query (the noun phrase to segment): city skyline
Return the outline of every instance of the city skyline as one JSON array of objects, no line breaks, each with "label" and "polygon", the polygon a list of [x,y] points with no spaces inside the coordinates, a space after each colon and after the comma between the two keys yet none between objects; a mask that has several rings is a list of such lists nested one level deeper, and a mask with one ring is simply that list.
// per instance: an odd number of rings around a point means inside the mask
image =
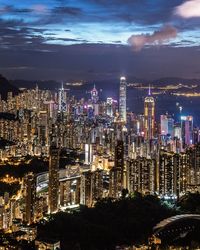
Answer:
[{"label": "city skyline", "polygon": [[200,247],[200,97],[200,72],[199,68],[200,48],[200,0],[37,0],[25,1],[11,0],[7,2],[0,0],[0,194],[0,249],[5,250],[73,250],[196,249]]},{"label": "city skyline", "polygon": [[36,79],[52,79],[59,80],[66,79],[83,80],[117,78],[121,75],[129,75],[150,80],[162,77],[173,77],[200,78],[199,65],[199,46],[200,0],[181,0],[169,1],[157,0],[149,1],[145,0],[124,2],[116,0],[107,2],[98,0],[48,1],[43,0],[39,2],[34,0],[30,2],[12,0],[7,3],[0,1],[0,31],[1,37],[0,50],[2,61],[0,67],[0,72],[10,79]]},{"label": "city skyline", "polygon": [[[127,110],[127,102],[130,98],[127,80],[124,76],[118,79],[118,86],[119,96],[115,99],[109,95],[106,100],[101,98],[99,89],[93,84],[86,98],[80,98],[70,94],[69,89],[65,88],[63,84],[53,90],[45,89],[40,89],[37,84],[34,88],[24,89],[17,93],[8,92],[6,100],[0,98],[0,226],[1,233],[0,247],[6,247],[15,249],[23,244],[27,247],[35,250],[52,249],[76,249],[77,242],[82,245],[83,250],[90,246],[90,241],[79,239],[80,235],[87,233],[87,237],[91,237],[92,233],[87,231],[94,230],[98,237],[106,235],[97,231],[90,226],[84,231],[85,222],[71,223],[71,227],[67,222],[58,227],[54,223],[64,223],[55,221],[61,216],[73,216],[73,220],[83,216],[84,222],[87,218],[83,211],[96,211],[100,205],[101,214],[105,210],[104,228],[105,232],[110,225],[106,223],[110,217],[108,210],[115,214],[114,207],[121,203],[125,203],[121,212],[117,212],[117,218],[113,218],[111,225],[112,230],[117,236],[121,229],[112,226],[120,220],[124,228],[117,239],[112,240],[112,234],[108,233],[110,240],[103,241],[104,249],[111,249],[119,244],[126,243],[132,245],[136,243],[137,230],[141,230],[139,234],[143,239],[139,242],[148,248],[155,244],[159,247],[171,242],[167,235],[173,233],[178,223],[177,237],[182,237],[182,233],[192,232],[193,238],[199,229],[199,217],[198,206],[200,178],[200,128],[193,124],[193,115],[180,115],[176,117],[170,113],[163,113],[157,116],[157,104],[155,95],[150,86],[144,88],[146,92],[145,98],[140,99],[143,111]],[[197,197],[197,201],[189,202],[196,206],[195,210],[180,208],[178,203],[185,199],[188,195]],[[147,229],[143,228],[142,217],[146,218],[154,206],[158,206],[156,214],[153,208],[153,221],[147,222]],[[172,220],[176,222],[170,231],[162,224]],[[131,234],[127,240],[127,227],[136,228],[134,235]],[[73,248],[69,247],[71,240],[69,232],[75,235]],[[130,210],[130,215],[126,215],[125,223],[123,224],[124,209]],[[52,222],[54,233],[50,235],[48,227]],[[179,113],[182,108],[179,104],[175,113]],[[130,209],[128,203],[138,204]],[[185,239],[184,246],[191,245]],[[92,219],[99,220],[99,214]],[[63,237],[57,235],[57,231],[64,235]],[[98,246],[99,240],[95,240],[94,244]],[[180,218],[187,220],[185,225]],[[181,217],[171,215],[178,215],[181,210]],[[165,233],[161,234],[157,227]],[[138,224],[134,227],[135,219]],[[140,206],[138,212],[136,206]],[[144,209],[146,213],[142,216]],[[184,211],[190,213],[185,215]],[[81,230],[76,231],[80,226]]]}]

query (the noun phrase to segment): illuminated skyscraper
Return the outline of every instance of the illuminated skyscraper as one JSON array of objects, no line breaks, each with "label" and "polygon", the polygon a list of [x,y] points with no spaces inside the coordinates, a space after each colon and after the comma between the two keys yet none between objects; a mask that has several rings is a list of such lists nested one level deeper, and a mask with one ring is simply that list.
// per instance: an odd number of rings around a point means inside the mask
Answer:
[{"label": "illuminated skyscraper", "polygon": [[120,197],[124,182],[124,144],[122,140],[118,140],[116,145],[115,148],[115,164],[113,168],[110,170],[109,193],[110,197],[116,198]]},{"label": "illuminated skyscraper", "polygon": [[155,120],[155,101],[151,94],[151,91],[149,87],[149,92],[147,97],[145,98],[144,105],[144,127],[145,131],[144,132],[145,138],[146,140],[150,140],[154,138],[154,134]]},{"label": "illuminated skyscraper", "polygon": [[27,224],[30,224],[34,222],[35,203],[36,199],[36,181],[35,177],[33,173],[30,173],[26,175],[25,180],[25,220]]},{"label": "illuminated skyscraper", "polygon": [[50,148],[49,167],[49,212],[52,213],[57,212],[58,208],[59,192],[59,157],[60,151],[58,147],[54,144],[52,144]]},{"label": "illuminated skyscraper", "polygon": [[132,193],[136,191],[144,194],[147,193],[155,193],[156,187],[156,160],[152,159],[148,159],[144,157],[139,157],[139,156],[135,159],[129,159],[127,162],[127,181],[129,192]]},{"label": "illuminated skyscraper", "polygon": [[106,106],[106,114],[111,117],[113,117],[114,112],[113,109],[113,100],[114,102],[113,98],[109,97],[108,99],[107,97]]},{"label": "illuminated skyscraper", "polygon": [[93,206],[97,200],[102,198],[103,194],[103,171],[101,170],[97,170],[95,171],[91,171],[83,172],[81,176],[80,190],[80,203],[89,207]]},{"label": "illuminated skyscraper", "polygon": [[90,93],[91,93],[91,99],[93,103],[97,103],[99,99],[98,92],[95,86],[94,84],[94,86]]},{"label": "illuminated skyscraper", "polygon": [[193,126],[193,117],[191,116],[181,116],[181,132],[183,147],[185,147],[190,145],[194,142],[192,140]]},{"label": "illuminated skyscraper", "polygon": [[126,122],[126,84],[127,86],[126,82],[126,78],[125,77],[121,77],[120,79],[120,83],[119,98],[119,115],[120,121],[127,123]]},{"label": "illuminated skyscraper", "polygon": [[175,197],[186,192],[187,184],[187,171],[188,173],[187,164],[187,158],[186,154],[182,153],[183,154],[174,154],[174,153],[161,150],[160,153],[159,158],[159,162],[158,166],[159,166],[157,173],[158,175],[158,192],[161,197],[168,198],[175,196]]},{"label": "illuminated skyscraper", "polygon": [[160,132],[162,133],[160,134],[165,136],[169,134],[172,138],[174,134],[174,119],[172,118],[168,115],[161,115],[160,118],[161,131]]},{"label": "illuminated skyscraper", "polygon": [[59,105],[59,111],[61,112],[65,112],[67,110],[67,106],[66,101],[67,101],[66,92],[63,86],[63,82],[62,85],[60,89],[59,90],[59,101],[58,99]]}]

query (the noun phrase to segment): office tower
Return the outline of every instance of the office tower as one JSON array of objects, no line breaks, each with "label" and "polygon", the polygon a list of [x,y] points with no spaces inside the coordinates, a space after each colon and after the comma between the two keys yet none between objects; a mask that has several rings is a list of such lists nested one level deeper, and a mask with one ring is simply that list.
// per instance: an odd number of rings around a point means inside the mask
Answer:
[{"label": "office tower", "polygon": [[198,127],[195,127],[193,130],[193,143],[194,145],[199,143],[200,141],[200,131]]},{"label": "office tower", "polygon": [[60,112],[62,113],[67,111],[67,99],[66,92],[63,86],[63,82],[62,85],[60,89],[59,90],[59,94],[58,99],[59,97],[58,101],[59,107],[59,112]]},{"label": "office tower", "polygon": [[52,144],[50,147],[49,158],[49,212],[52,213],[57,212],[58,208],[59,192],[59,157],[60,151],[58,147],[53,143]]},{"label": "office tower", "polygon": [[181,140],[181,125],[178,123],[177,122],[174,126],[174,137]]},{"label": "office tower", "polygon": [[108,99],[107,97],[106,106],[106,114],[111,117],[113,117],[114,113],[113,106],[113,100],[114,102],[113,98],[109,97]]},{"label": "office tower", "polygon": [[166,135],[170,135],[172,138],[174,134],[173,129],[174,131],[174,119],[172,118],[168,115],[161,115],[160,118],[160,134],[166,136]]},{"label": "office tower", "polygon": [[96,104],[98,102],[99,98],[97,88],[96,90],[95,84],[94,86],[90,93],[91,93],[91,97],[92,103]]},{"label": "office tower", "polygon": [[109,184],[109,193],[110,197],[116,198],[120,197],[122,189],[123,189],[124,185],[124,144],[122,140],[117,140],[117,142],[115,148],[115,164],[113,168],[111,169],[109,175],[110,173],[109,179],[110,177]]},{"label": "office tower", "polygon": [[30,173],[26,175],[24,180],[25,184],[25,222],[28,224],[32,224],[34,221],[35,210],[36,194],[36,181],[35,177],[33,173]]},{"label": "office tower", "polygon": [[119,98],[119,117],[120,121],[126,123],[126,84],[127,86],[126,82],[126,78],[125,77],[121,77],[120,80]]},{"label": "office tower", "polygon": [[129,159],[127,162],[127,187],[130,193],[132,193],[136,191],[145,194],[150,193],[154,194],[156,190],[156,160],[152,159],[148,159],[144,157],[139,157],[139,156],[135,159]]},{"label": "office tower", "polygon": [[168,120],[167,115],[161,115],[160,118],[160,129],[161,135],[167,135],[168,133]]},{"label": "office tower", "polygon": [[191,116],[181,116],[181,135],[183,146],[184,149],[187,146],[189,146],[193,144],[192,138],[193,128],[193,117]]},{"label": "office tower", "polygon": [[149,92],[147,97],[145,98],[144,105],[144,135],[146,140],[150,140],[154,138],[155,120],[155,102],[153,97],[152,97],[150,88],[149,87]]},{"label": "office tower", "polygon": [[88,165],[92,163],[93,161],[93,151],[92,144],[85,144],[85,164]]}]

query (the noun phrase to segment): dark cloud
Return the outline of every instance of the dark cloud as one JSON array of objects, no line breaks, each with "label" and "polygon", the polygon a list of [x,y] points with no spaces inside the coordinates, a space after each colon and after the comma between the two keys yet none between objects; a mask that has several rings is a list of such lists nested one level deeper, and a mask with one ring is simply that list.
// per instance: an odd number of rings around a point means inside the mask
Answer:
[{"label": "dark cloud", "polygon": [[65,14],[74,16],[82,14],[82,10],[81,8],[77,8],[73,7],[61,6],[63,7],[57,7],[52,10],[53,13],[56,14]]},{"label": "dark cloud", "polygon": [[109,0],[111,1],[103,0],[88,0],[89,3],[96,4],[101,7],[105,9],[106,12],[111,13],[110,17],[114,19],[120,19],[121,21],[128,22],[133,22],[141,24],[155,24],[159,23],[168,22],[171,18],[173,11],[175,7],[183,2],[183,0],[175,0],[171,1],[155,0],[151,1],[147,0],[126,0],[122,1],[120,0]]},{"label": "dark cloud", "polygon": [[28,13],[30,13],[32,10],[28,8],[17,8],[12,5],[6,5],[2,7],[0,7],[0,14],[4,14],[8,13],[13,14]]}]

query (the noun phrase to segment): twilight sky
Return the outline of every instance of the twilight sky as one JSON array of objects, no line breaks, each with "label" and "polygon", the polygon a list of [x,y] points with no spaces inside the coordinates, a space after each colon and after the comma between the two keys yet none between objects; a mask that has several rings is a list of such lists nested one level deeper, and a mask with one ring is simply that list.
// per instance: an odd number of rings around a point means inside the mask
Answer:
[{"label": "twilight sky", "polygon": [[122,74],[139,78],[154,79],[161,77],[171,77],[200,78],[200,0],[79,0],[30,0],[0,0],[0,72],[9,78],[32,79],[54,79],[58,80],[67,79],[82,80],[109,79],[118,77]]}]

